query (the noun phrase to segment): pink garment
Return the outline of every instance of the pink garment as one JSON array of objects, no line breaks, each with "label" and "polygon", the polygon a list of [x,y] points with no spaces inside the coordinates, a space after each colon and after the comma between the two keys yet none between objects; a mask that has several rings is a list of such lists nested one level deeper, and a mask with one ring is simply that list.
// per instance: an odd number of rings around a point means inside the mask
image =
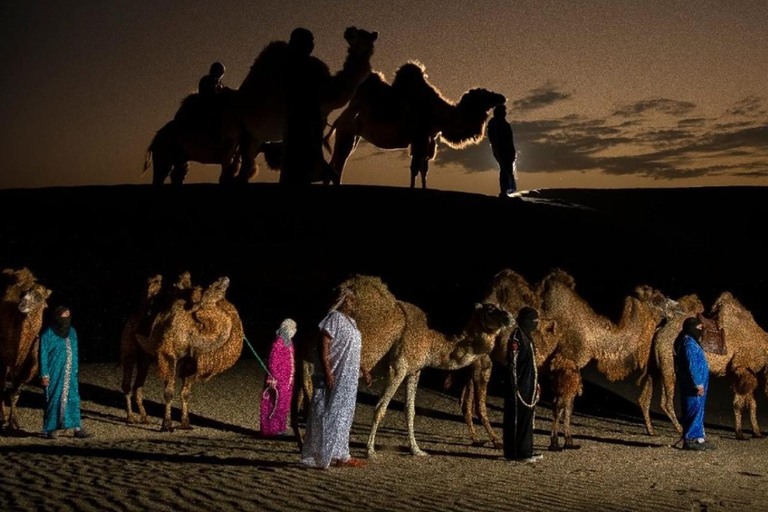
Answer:
[{"label": "pink garment", "polygon": [[260,411],[260,421],[261,435],[270,437],[285,433],[287,429],[287,422],[290,411],[290,407],[295,369],[294,364],[294,348],[291,342],[287,348],[284,339],[278,336],[273,343],[267,366],[270,372],[277,382],[270,387],[269,383],[270,379],[269,374],[265,378],[264,389],[262,395]]}]

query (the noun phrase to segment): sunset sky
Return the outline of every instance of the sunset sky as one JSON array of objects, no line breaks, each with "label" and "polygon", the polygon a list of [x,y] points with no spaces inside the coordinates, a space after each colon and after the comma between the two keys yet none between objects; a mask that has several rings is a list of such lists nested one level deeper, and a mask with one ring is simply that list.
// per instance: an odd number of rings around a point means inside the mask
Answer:
[{"label": "sunset sky", "polygon": [[[56,0],[4,0],[0,5],[0,156],[0,188],[151,183],[151,174],[140,176],[145,152],[156,130],[172,118],[183,96],[195,90],[199,79],[216,59],[226,64],[225,85],[237,88],[260,50],[271,40],[287,39],[292,29],[302,25],[315,33],[315,53],[334,71],[340,68],[347,48],[342,33],[350,25],[379,33],[372,65],[390,80],[397,68],[409,60],[423,62],[431,82],[453,101],[469,88],[482,87],[505,94],[517,145],[520,188],[700,186],[705,185],[768,185],[768,0],[700,1],[648,0],[498,1],[238,0],[211,1],[191,0]],[[486,141],[459,151],[441,147],[428,175],[430,188],[497,194],[498,171]],[[385,152],[361,143],[345,170],[345,183],[408,186],[408,157],[403,151]],[[188,182],[216,182],[220,171],[214,166],[192,165]],[[278,175],[267,170],[259,157],[261,171],[255,181],[276,181]]]}]

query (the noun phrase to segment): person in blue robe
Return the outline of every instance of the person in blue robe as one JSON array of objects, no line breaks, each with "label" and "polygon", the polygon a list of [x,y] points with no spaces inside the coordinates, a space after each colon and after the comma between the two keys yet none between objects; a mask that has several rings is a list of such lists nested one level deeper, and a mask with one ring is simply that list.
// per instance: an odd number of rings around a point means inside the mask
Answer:
[{"label": "person in blue robe", "polygon": [[40,339],[40,373],[42,385],[45,389],[45,405],[43,430],[48,439],[56,439],[59,430],[74,429],[75,438],[91,437],[90,433],[81,428],[80,401],[78,382],[78,352],[77,333],[71,325],[71,313],[68,307],[59,306],[54,311],[51,323],[43,332]]},{"label": "person in blue robe", "polygon": [[674,343],[674,356],[677,386],[680,393],[683,433],[683,450],[701,450],[714,449],[713,445],[707,442],[704,430],[704,415],[709,379],[709,366],[700,342],[702,334],[702,323],[698,318],[692,317],[685,320],[681,331]]}]

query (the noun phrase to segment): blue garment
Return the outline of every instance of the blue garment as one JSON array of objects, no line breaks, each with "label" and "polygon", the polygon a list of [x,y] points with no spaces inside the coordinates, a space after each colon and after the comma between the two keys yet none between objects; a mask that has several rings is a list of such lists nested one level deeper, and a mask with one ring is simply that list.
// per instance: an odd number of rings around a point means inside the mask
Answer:
[{"label": "blue garment", "polygon": [[[703,350],[697,341],[686,335],[675,342],[675,361],[677,385],[680,392],[682,415],[681,421],[683,428],[683,436],[685,440],[704,439],[704,414],[709,378],[709,366]],[[697,393],[697,386],[703,386],[704,392],[700,397]]]},{"label": "blue garment", "polygon": [[78,359],[77,336],[75,329],[70,327],[70,334],[66,338],[58,335],[48,326],[41,336],[40,345],[40,377],[49,377],[49,385],[45,388],[46,402],[44,417],[43,432],[49,432],[60,429],[79,428],[81,424],[80,409],[80,401],[78,385]]}]

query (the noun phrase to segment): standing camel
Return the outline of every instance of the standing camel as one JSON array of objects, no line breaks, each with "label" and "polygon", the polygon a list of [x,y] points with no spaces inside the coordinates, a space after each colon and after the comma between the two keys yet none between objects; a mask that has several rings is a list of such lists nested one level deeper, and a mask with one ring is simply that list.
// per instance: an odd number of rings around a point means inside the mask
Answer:
[{"label": "standing camel", "polygon": [[704,307],[697,295],[687,295],[678,299],[682,311],[670,316],[655,334],[652,346],[652,358],[639,381],[641,389],[638,401],[642,411],[648,435],[655,435],[650,416],[650,410],[654,381],[661,381],[661,408],[669,418],[678,432],[682,432],[682,428],[676,417],[674,401],[675,378],[673,349],[675,340],[681,331],[684,319],[704,313]]},{"label": "standing camel", "polygon": [[[742,428],[742,415],[745,408],[749,411],[753,438],[764,438],[758,424],[754,394],[758,386],[758,375],[768,376],[768,334],[755,321],[751,313],[729,292],[723,292],[715,301],[710,316],[723,331],[726,353],[722,355],[705,352],[709,365],[711,374],[718,376],[728,376],[731,381],[731,388],[734,394],[733,405],[735,421],[735,435],[737,440],[746,440]],[[674,339],[680,330],[679,326],[663,338],[657,334],[655,349],[662,386],[662,408],[680,433],[682,429],[675,415],[673,398],[675,390],[675,372],[673,356],[673,347]],[[698,314],[704,310],[700,303],[691,311]],[[641,404],[645,414],[650,405]],[[646,422],[650,427],[650,421],[647,417]],[[765,392],[768,393],[768,381]]]},{"label": "standing camel", "polygon": [[204,290],[199,300],[195,297],[190,308],[182,300],[177,300],[167,309],[159,312],[152,328],[149,341],[152,346],[157,346],[158,374],[164,385],[165,412],[161,431],[172,431],[171,412],[173,398],[175,394],[175,380],[177,376],[182,380],[181,400],[182,406],[181,429],[191,429],[188,412],[192,384],[196,381],[204,382],[234,365],[241,354],[244,336],[243,326],[237,310],[225,297],[229,284],[228,277],[222,277]]},{"label": "standing camel", "polygon": [[414,188],[417,175],[421,174],[422,188],[426,188],[426,179],[429,161],[436,156],[436,141],[438,134],[451,148],[459,148],[478,143],[484,136],[485,123],[490,110],[506,101],[503,95],[483,89],[473,89],[465,93],[457,104],[444,98],[438,89],[428,82],[423,66],[411,61],[398,68],[392,85],[387,84],[381,73],[372,73],[358,88],[349,105],[336,120],[326,138],[326,143],[335,129],[337,135],[330,164],[338,177],[336,183],[340,183],[342,173],[348,158],[362,137],[381,149],[410,149],[411,159],[411,176],[410,187]]},{"label": "standing camel", "polygon": [[[486,443],[478,438],[473,422],[473,411],[476,413],[487,432],[495,448],[502,448],[502,443],[491,426],[488,416],[486,403],[487,399],[487,390],[490,380],[494,361],[506,366],[507,342],[514,328],[510,327],[501,331],[497,338],[493,352],[488,356],[482,356],[468,368],[469,372],[463,371],[464,380],[460,403],[470,434],[473,446],[481,446]],[[521,308],[525,306],[540,310],[541,302],[535,290],[524,277],[510,269],[504,269],[494,276],[491,288],[484,301],[503,308],[515,317]],[[557,347],[558,335],[556,323],[548,318],[541,318],[537,330],[532,333],[536,350],[536,364],[541,372]]]},{"label": "standing camel", "polygon": [[[255,158],[260,151],[264,151],[269,167],[278,167],[280,148],[275,146],[271,151],[267,143],[281,141],[286,127],[286,102],[284,80],[287,74],[289,49],[286,41],[274,41],[265,47],[256,59],[249,72],[237,90],[226,89],[216,96],[214,103],[207,108],[212,112],[205,113],[198,94],[189,95],[183,102],[174,119],[158,131],[147,151],[144,167],[145,172],[154,163],[153,185],[162,185],[170,174],[172,184],[181,185],[187,173],[189,161],[221,164],[222,168],[219,183],[231,184],[236,180],[244,184],[256,174]],[[346,59],[340,71],[332,76],[326,64],[314,57],[310,58],[312,73],[310,83],[319,90],[315,96],[320,102],[321,123],[324,127],[331,112],[344,106],[353,95],[356,88],[371,72],[370,61],[378,34],[349,26],[343,35],[349,45]],[[312,151],[311,148],[294,148],[295,151]],[[322,152],[321,141],[317,141],[317,151]]]},{"label": "standing camel", "polygon": [[[145,385],[151,363],[156,362],[158,346],[150,336],[151,330],[159,312],[169,308],[176,299],[185,307],[191,307],[192,303],[200,299],[201,289],[192,287],[190,272],[183,272],[172,286],[163,287],[161,274],[148,277],[140,306],[127,320],[121,335],[120,355],[123,375],[121,388],[125,397],[126,405],[127,423],[139,422],[147,424],[149,420],[143,404],[143,386]],[[132,396],[136,403],[140,416],[138,420],[132,409]],[[131,383],[135,367],[136,375],[132,387]]]},{"label": "standing camel", "polygon": [[[0,382],[3,386],[0,408],[0,428],[4,427],[7,418],[8,423],[7,428],[12,431],[17,431],[21,428],[18,422],[16,407],[21,391],[22,386],[30,382],[38,374],[39,356],[39,336],[42,325],[44,311],[52,291],[37,282],[30,269],[24,268],[19,270],[4,269],[0,275],[2,279],[2,298],[0,304]],[[10,381],[10,386],[6,388],[6,381]]]},{"label": "standing camel", "polygon": [[[401,383],[407,378],[407,398],[406,413],[408,424],[411,453],[415,455],[426,455],[418,446],[414,434],[415,400],[417,385],[421,370],[426,367],[452,370],[470,365],[479,355],[491,352],[498,332],[512,325],[512,317],[505,311],[491,304],[476,304],[470,319],[461,333],[449,337],[429,328],[426,314],[415,305],[397,300],[384,283],[377,277],[357,275],[342,282],[338,289],[350,289],[356,296],[356,308],[353,316],[362,335],[361,370],[367,375],[381,359],[388,358],[389,370],[386,388],[378,402],[368,441],[368,456],[374,456],[376,431],[386,412],[388,405]],[[312,337],[302,339],[305,349],[297,348],[297,353],[302,351],[304,359],[311,359],[307,346],[314,348],[315,344],[310,341]],[[301,442],[296,423],[293,428]],[[301,365],[306,373],[309,365]]]},{"label": "standing camel", "polygon": [[479,356],[488,354],[493,348],[497,336],[501,330],[513,324],[513,317],[501,308],[487,303],[477,303],[471,317],[461,332],[450,337],[428,327],[427,317],[423,311],[413,304],[400,302],[406,317],[406,326],[400,338],[393,347],[388,357],[389,370],[386,387],[377,405],[367,444],[368,457],[375,456],[375,438],[378,427],[384,417],[389,403],[402,382],[407,379],[406,411],[409,433],[410,448],[413,455],[427,455],[417,445],[414,432],[415,402],[416,391],[421,371],[426,367],[447,370],[455,370],[472,364]]},{"label": "standing camel", "polygon": [[558,346],[549,367],[553,377],[553,425],[549,450],[559,450],[558,437],[559,422],[562,418],[565,441],[563,448],[570,449],[579,447],[573,443],[570,430],[570,421],[575,398],[582,390],[580,371],[592,360],[597,361],[597,369],[611,381],[624,379],[634,370],[644,370],[648,362],[654,333],[661,320],[679,310],[679,305],[648,286],[638,286],[635,290],[635,296],[626,296],[620,322],[616,324],[594,312],[587,302],[576,293],[574,279],[563,270],[555,270],[543,279],[538,288],[538,294],[542,302],[542,315],[555,321],[560,331]]}]

